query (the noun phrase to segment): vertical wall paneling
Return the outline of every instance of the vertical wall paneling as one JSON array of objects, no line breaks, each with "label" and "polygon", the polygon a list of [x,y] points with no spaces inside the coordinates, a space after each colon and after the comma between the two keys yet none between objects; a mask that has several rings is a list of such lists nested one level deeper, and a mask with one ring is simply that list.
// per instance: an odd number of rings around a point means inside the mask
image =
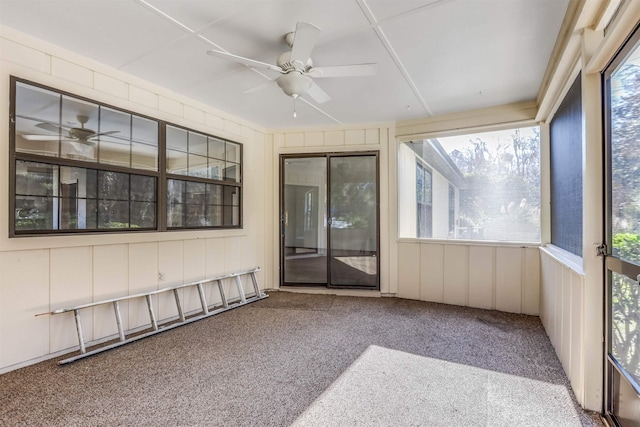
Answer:
[{"label": "vertical wall paneling", "polygon": [[402,243],[398,245],[398,279],[399,283],[398,296],[403,298],[420,300],[420,243]]},{"label": "vertical wall paneling", "polygon": [[486,309],[490,309],[494,308],[494,281],[495,273],[494,269],[495,265],[495,248],[476,246],[469,247],[469,306]]},{"label": "vertical wall paneling", "polygon": [[583,281],[581,276],[572,271],[570,284],[571,304],[571,310],[568,328],[571,332],[571,336],[569,346],[571,350],[570,359],[569,370],[567,370],[567,374],[580,402],[583,400],[581,382],[583,361],[582,354],[582,342],[583,328],[582,324],[583,314],[583,294],[582,290],[583,286]]},{"label": "vertical wall paneling", "polygon": [[420,267],[420,299],[424,301],[428,301],[441,303],[444,302],[444,246],[440,244],[422,244],[420,248],[420,254],[421,258]]},{"label": "vertical wall paneling", "polygon": [[[93,285],[92,262],[93,255],[91,247],[80,247],[76,248],[63,248],[50,250],[50,302],[52,309],[61,308],[85,303],[92,302]],[[52,316],[50,322],[51,346],[50,352],[55,352],[78,345],[78,340],[74,323],[74,317],[71,313]],[[92,314],[93,308],[81,311],[82,323],[84,329],[85,341],[91,341],[93,337]]]},{"label": "vertical wall paneling", "polygon": [[562,323],[563,319],[562,313],[565,308],[567,303],[563,299],[563,290],[565,273],[566,267],[555,268],[554,280],[553,284],[554,288],[554,303],[555,307],[554,318],[554,326],[553,324],[554,334],[552,340],[558,357],[562,357],[562,347],[563,327]]},{"label": "vertical wall paneling", "polygon": [[[95,301],[123,296],[128,294],[128,264],[129,260],[128,253],[128,245],[121,245],[93,246],[93,300]],[[112,305],[105,305],[93,308],[93,315],[94,339],[99,339],[118,333],[114,310]],[[121,317],[124,325],[128,325],[128,302],[122,302],[120,306]]]},{"label": "vertical wall paneling", "polygon": [[578,273],[542,249],[540,253],[541,275],[540,314],[543,325],[570,381],[573,390],[580,404],[584,404],[586,396],[584,386],[586,373],[585,368],[585,355],[584,351],[585,341],[584,289],[585,285],[584,275]]},{"label": "vertical wall paneling", "polygon": [[[151,243],[138,243],[129,245],[129,294],[134,294],[143,292],[153,290],[158,288],[158,243],[153,242]],[[129,302],[129,323],[128,328],[133,329],[141,326],[150,324],[146,302],[144,298],[139,298]],[[157,298],[153,298],[154,305],[157,307]]]},{"label": "vertical wall paneling", "polygon": [[[162,288],[170,286],[184,283],[184,242],[180,240],[176,241],[160,242],[158,245],[158,288]],[[177,307],[174,296],[170,293],[164,293],[157,295],[157,304],[154,308],[158,319],[163,319],[178,315]]]},{"label": "vertical wall paneling", "polygon": [[[205,253],[206,241],[203,239],[195,239],[191,240],[187,240],[183,242],[183,282],[186,283],[204,279],[205,277]],[[179,292],[183,309],[187,312],[196,308],[198,299],[197,293],[191,289],[187,289]],[[205,288],[209,291],[206,296],[208,302],[213,302],[213,296],[211,290],[211,285]],[[188,299],[190,303],[189,309],[185,309],[185,303]],[[215,296],[217,299],[217,292]]]},{"label": "vertical wall paneling", "polygon": [[444,303],[448,304],[464,306],[468,305],[468,274],[469,270],[468,255],[469,247],[462,245],[445,245],[444,250]]},{"label": "vertical wall paneling", "polygon": [[502,311],[517,313],[521,313],[522,287],[522,248],[501,247],[496,249],[496,309]]},{"label": "vertical wall paneling", "polygon": [[563,267],[562,276],[562,286],[561,290],[563,307],[561,313],[561,320],[560,325],[561,335],[560,339],[561,347],[559,355],[565,372],[570,373],[571,349],[571,336],[573,332],[570,327],[571,312],[575,307],[571,291],[571,283],[573,272]]},{"label": "vertical wall paneling", "polygon": [[51,308],[49,301],[49,250],[31,250],[0,253],[0,368],[11,365],[47,354],[50,348],[49,335],[50,316],[42,316],[36,317],[36,314],[48,312]]},{"label": "vertical wall paneling", "polygon": [[523,273],[523,290],[522,313],[530,315],[539,315],[540,286],[540,256],[538,248],[527,248],[523,250],[525,259]]}]

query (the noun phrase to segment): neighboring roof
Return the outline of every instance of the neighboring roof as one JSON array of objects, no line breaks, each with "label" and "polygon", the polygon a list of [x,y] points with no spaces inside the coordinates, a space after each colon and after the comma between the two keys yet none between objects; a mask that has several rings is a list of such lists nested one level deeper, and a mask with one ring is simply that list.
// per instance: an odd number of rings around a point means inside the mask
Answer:
[{"label": "neighboring roof", "polygon": [[411,141],[407,144],[416,154],[423,161],[441,174],[451,183],[458,188],[465,188],[466,184],[462,173],[439,142],[437,139],[424,139],[426,140]]}]

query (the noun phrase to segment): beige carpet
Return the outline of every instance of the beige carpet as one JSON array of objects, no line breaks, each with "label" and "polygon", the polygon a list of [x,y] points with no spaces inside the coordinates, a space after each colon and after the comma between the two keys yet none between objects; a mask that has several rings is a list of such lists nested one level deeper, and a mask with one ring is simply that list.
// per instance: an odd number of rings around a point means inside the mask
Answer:
[{"label": "beige carpet", "polygon": [[0,375],[0,426],[283,426],[295,425],[350,426],[600,426],[597,416],[580,409],[539,319],[535,317],[389,298],[359,298],[273,292],[264,300],[64,366],[57,366],[55,359]]}]

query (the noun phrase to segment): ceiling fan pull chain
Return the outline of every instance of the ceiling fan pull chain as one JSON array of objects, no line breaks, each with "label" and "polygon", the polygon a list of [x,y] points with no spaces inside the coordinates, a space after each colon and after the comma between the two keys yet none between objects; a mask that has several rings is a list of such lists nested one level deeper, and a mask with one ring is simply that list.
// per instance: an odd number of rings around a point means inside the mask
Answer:
[{"label": "ceiling fan pull chain", "polygon": [[296,108],[296,102],[297,96],[294,96],[293,99],[293,117],[295,118],[297,117]]}]

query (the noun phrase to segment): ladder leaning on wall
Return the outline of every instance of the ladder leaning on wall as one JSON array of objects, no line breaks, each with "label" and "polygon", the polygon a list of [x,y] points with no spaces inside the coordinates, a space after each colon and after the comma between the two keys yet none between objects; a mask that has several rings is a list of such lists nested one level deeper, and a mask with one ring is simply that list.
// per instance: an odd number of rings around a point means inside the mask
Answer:
[{"label": "ladder leaning on wall", "polygon": [[[259,266],[251,269],[212,277],[197,281],[142,293],[89,303],[67,308],[63,308],[36,315],[55,315],[67,313],[73,313],[78,337],[80,354],[60,361],[60,365],[65,364],[162,332],[254,302],[269,297],[265,293],[261,292],[258,285],[256,274],[260,270]],[[102,344],[98,344],[88,352],[84,337],[80,314],[81,310],[109,304],[113,306],[118,333],[118,342],[108,341]],[[148,331],[129,336],[125,333],[120,311],[120,303],[139,298],[145,298],[146,300],[149,317]],[[152,296],[165,293],[173,293],[178,313],[178,319],[172,318],[162,321],[157,320],[153,307]],[[179,290],[189,288],[196,288],[200,301],[201,309],[191,316],[186,316],[180,299]],[[216,286],[219,293],[221,303],[210,305],[205,298],[205,286]],[[233,279],[237,288],[238,296],[233,298],[227,298],[222,281],[228,279]],[[253,293],[245,293],[242,281],[242,276],[250,276],[253,287]]]}]

